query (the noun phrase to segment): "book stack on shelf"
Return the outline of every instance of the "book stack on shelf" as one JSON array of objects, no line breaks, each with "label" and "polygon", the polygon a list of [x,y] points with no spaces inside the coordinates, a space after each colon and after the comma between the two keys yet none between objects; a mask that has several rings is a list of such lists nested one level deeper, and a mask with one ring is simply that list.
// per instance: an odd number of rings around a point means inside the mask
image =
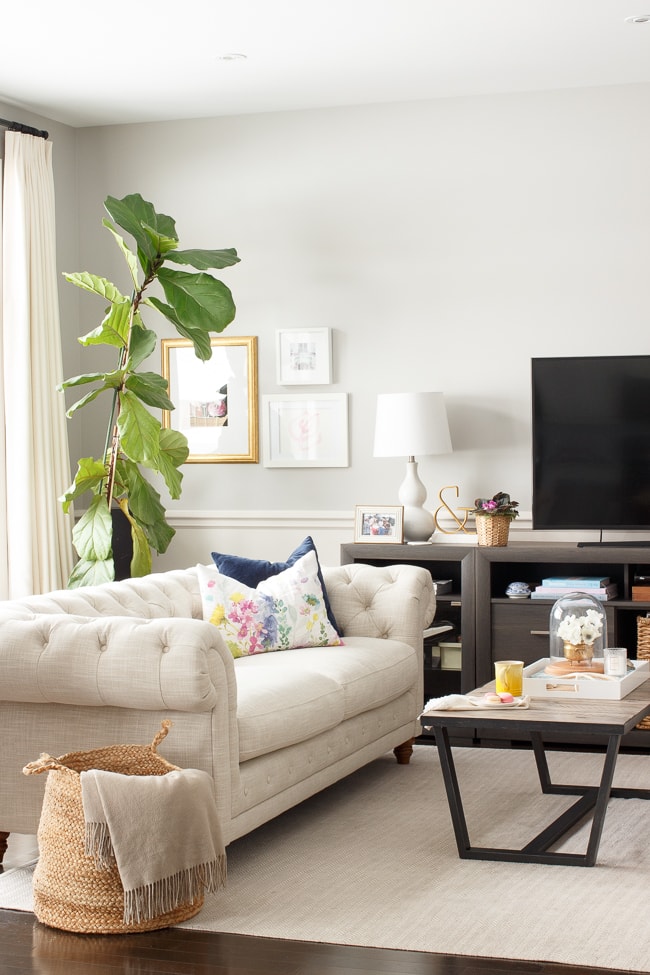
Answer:
[{"label": "book stack on shelf", "polygon": [[551,577],[543,579],[541,585],[537,585],[531,593],[531,599],[538,599],[557,600],[569,592],[580,591],[587,592],[596,599],[606,601],[617,597],[618,593],[617,583],[612,583],[610,577],[590,576],[576,576],[574,577]]}]

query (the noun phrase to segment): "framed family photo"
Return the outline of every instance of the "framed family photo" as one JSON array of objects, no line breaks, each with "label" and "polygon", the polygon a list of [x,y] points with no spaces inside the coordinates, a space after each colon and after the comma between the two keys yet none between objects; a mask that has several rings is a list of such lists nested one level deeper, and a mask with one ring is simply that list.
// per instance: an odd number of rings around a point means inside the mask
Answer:
[{"label": "framed family photo", "polygon": [[163,411],[162,426],[180,431],[188,438],[190,451],[188,463],[257,463],[259,458],[257,360],[257,337],[211,337],[212,357],[205,362],[196,357],[192,341],[184,339],[165,339],[161,340],[162,356],[162,375],[168,381],[169,396],[175,407],[173,412]]},{"label": "framed family photo", "polygon": [[357,505],[355,511],[355,542],[403,543],[403,506],[382,506],[384,507]]},{"label": "framed family photo", "polygon": [[298,394],[268,395],[263,397],[264,463],[268,467],[348,467],[348,412],[347,393],[337,394]]},{"label": "framed family photo", "polygon": [[281,329],[276,331],[276,351],[277,381],[278,385],[318,385],[331,383],[331,333],[329,328],[319,328],[295,329]]}]

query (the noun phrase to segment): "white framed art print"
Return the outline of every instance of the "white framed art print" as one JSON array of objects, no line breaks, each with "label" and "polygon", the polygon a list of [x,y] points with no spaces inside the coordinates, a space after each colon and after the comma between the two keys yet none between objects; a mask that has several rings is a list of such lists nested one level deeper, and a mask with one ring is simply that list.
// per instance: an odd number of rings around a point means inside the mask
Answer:
[{"label": "white framed art print", "polygon": [[266,395],[263,400],[264,467],[348,467],[348,399],[346,393],[336,394],[300,394]]},{"label": "white framed art print", "polygon": [[331,383],[331,333],[329,328],[319,328],[293,329],[281,329],[276,331],[276,351],[277,381],[278,385],[326,385]]}]

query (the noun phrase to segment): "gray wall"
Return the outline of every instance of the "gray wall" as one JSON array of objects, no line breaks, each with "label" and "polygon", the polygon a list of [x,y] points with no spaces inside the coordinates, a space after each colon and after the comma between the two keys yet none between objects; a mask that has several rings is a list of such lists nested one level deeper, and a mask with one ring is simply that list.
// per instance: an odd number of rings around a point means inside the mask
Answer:
[{"label": "gray wall", "polygon": [[[442,389],[447,399],[454,450],[450,456],[419,459],[433,509],[441,485],[459,484],[459,504],[471,504],[475,496],[506,490],[519,500],[525,516],[531,505],[529,370],[531,356],[648,352],[648,271],[650,263],[650,132],[644,124],[650,86],[643,85],[445,100],[364,107],[72,130],[53,124],[62,264],[104,275],[127,287],[122,261],[102,224],[104,196],[138,192],[176,219],[182,247],[236,247],[243,263],[222,273],[239,305],[237,317],[227,334],[259,336],[260,394],[298,390],[275,385],[275,329],[326,325],[333,330],[334,384],[321,391],[350,393],[350,466],[346,469],[267,469],[262,465],[187,465],[182,500],[170,505],[172,514],[275,511],[324,512],[353,512],[354,504],[395,504],[404,461],[371,457],[376,392],[410,389]],[[75,336],[98,324],[102,308],[66,284],[61,285],[70,362]],[[85,453],[97,453],[103,442],[103,415],[99,409],[70,424]],[[173,333],[155,316],[147,321],[163,337]],[[93,354],[82,350],[81,370],[94,369]]]},{"label": "gray wall", "polygon": [[328,326],[334,330],[334,390],[350,393],[351,466],[347,469],[280,470],[248,465],[194,465],[186,469],[182,509],[351,509],[357,503],[395,503],[403,461],[372,458],[375,395],[379,390],[436,389],[446,393],[455,450],[451,456],[421,459],[420,468],[432,505],[440,485],[459,484],[462,503],[506,489],[529,511],[531,502],[529,365],[531,356],[647,352],[648,298],[647,271],[650,261],[650,131],[642,124],[650,86],[615,87],[79,130],[80,247],[89,270],[103,271],[113,260],[112,244],[100,226],[103,197],[138,191],[176,219],[182,246],[237,246],[243,263],[224,273],[238,303],[238,315],[229,333],[259,335],[261,394],[281,391],[275,384],[275,330],[279,327]]}]

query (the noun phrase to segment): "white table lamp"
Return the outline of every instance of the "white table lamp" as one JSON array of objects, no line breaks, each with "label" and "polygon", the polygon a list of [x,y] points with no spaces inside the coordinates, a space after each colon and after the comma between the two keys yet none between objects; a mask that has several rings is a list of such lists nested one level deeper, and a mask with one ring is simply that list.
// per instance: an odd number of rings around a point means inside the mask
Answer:
[{"label": "white table lamp", "polygon": [[418,474],[415,456],[451,453],[452,447],[443,393],[437,392],[378,394],[374,448],[374,457],[407,456],[406,476],[399,490],[399,501],[404,507],[404,541],[409,542],[427,542],[434,533],[434,515],[423,507],[428,493]]}]

